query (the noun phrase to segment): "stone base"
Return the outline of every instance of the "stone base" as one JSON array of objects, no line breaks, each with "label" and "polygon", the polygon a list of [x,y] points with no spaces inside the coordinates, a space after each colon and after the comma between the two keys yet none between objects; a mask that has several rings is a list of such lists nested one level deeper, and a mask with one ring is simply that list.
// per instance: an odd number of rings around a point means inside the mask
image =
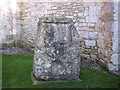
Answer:
[{"label": "stone base", "polygon": [[[31,78],[33,82],[33,85],[43,84],[55,82],[68,82],[70,80],[62,80],[50,81],[38,81],[35,77],[32,71],[31,73]],[[77,80],[73,80],[71,81],[76,81],[80,82],[83,81],[79,79]]]}]

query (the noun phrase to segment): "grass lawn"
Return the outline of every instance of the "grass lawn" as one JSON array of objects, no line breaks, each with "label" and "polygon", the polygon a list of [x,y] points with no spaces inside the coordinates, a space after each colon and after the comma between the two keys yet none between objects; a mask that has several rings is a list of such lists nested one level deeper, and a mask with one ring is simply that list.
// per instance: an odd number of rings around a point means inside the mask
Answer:
[{"label": "grass lawn", "polygon": [[[82,82],[73,81],[63,82],[56,82],[44,84],[34,85],[32,85],[31,75],[30,74],[32,70],[33,60],[33,56],[17,55],[7,55],[3,54],[2,57],[2,84],[3,88],[87,88],[88,85],[91,88],[118,88],[118,79],[120,79],[120,77],[112,74],[109,74],[96,71],[83,68],[81,68],[80,75],[80,80],[81,78]],[[119,83],[120,85],[120,82]]]}]

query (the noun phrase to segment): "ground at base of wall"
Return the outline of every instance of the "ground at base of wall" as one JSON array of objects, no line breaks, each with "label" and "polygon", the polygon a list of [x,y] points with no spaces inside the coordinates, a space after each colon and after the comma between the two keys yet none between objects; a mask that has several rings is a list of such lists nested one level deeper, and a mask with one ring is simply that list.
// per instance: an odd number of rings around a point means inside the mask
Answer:
[{"label": "ground at base of wall", "polygon": [[[23,49],[19,47],[7,47],[0,50],[0,52],[2,52],[4,54],[24,54],[33,55],[30,51]],[[81,61],[81,67],[88,68],[89,69],[101,71],[101,70],[100,66],[97,65],[92,62],[89,62]]]},{"label": "ground at base of wall", "polygon": [[[32,52],[19,47],[15,47],[14,46],[10,47],[6,47],[2,49],[0,49],[0,53],[1,52],[4,54],[12,54],[10,55],[19,54],[24,54],[33,56],[33,53]],[[88,62],[81,60],[80,66],[84,68],[90,69],[94,70],[101,71],[101,67],[97,64],[93,62]],[[110,72],[120,76],[120,72],[114,71]]]},{"label": "ground at base of wall", "polygon": [[120,76],[120,71],[112,71],[109,73],[115,74]]},{"label": "ground at base of wall", "polygon": [[101,71],[101,67],[97,64],[93,62],[88,62],[81,60],[80,65],[80,66],[85,68],[94,70]]},{"label": "ground at base of wall", "polygon": [[13,54],[11,55],[16,54],[25,54],[32,55],[34,54],[29,51],[24,49],[23,49],[19,47],[15,47],[11,46],[13,47],[5,47],[2,49],[0,49],[0,53],[1,52],[4,54]]},{"label": "ground at base of wall", "polygon": [[102,71],[100,72],[108,73],[115,74],[120,76],[120,71],[109,71],[105,69],[101,69],[103,68],[98,64],[97,63],[84,61],[82,60],[80,64],[81,67],[93,70]]}]

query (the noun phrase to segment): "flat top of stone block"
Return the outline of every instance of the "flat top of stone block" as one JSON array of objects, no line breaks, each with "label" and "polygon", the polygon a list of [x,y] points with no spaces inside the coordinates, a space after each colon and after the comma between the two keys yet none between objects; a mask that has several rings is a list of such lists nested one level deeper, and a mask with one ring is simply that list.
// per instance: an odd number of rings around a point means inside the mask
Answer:
[{"label": "flat top of stone block", "polygon": [[46,23],[55,23],[68,24],[73,21],[72,20],[71,18],[59,17],[41,17],[39,20],[39,22]]}]

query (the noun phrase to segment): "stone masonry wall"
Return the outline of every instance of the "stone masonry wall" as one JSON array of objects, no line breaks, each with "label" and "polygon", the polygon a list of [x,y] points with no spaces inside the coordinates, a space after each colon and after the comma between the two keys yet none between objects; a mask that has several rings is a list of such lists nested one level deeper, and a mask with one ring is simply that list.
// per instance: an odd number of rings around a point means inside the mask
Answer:
[{"label": "stone masonry wall", "polygon": [[17,10],[16,12],[17,6],[15,10],[15,8],[16,2],[13,2],[13,0],[9,1],[5,0],[1,5],[0,3],[0,47],[3,46],[1,47],[5,47],[9,45],[14,45],[15,41],[16,43],[19,38],[19,31],[16,27],[16,22],[18,14],[18,12]]},{"label": "stone masonry wall", "polygon": [[25,49],[29,49],[34,50],[35,37],[37,29],[37,25],[39,18],[44,16],[62,17],[72,18],[75,26],[78,32],[80,37],[80,41],[81,45],[80,44],[82,58],[85,59],[89,60],[93,60],[97,59],[97,46],[98,30],[96,29],[98,20],[98,18],[100,10],[101,7],[99,1],[98,3],[94,2],[58,2],[23,2],[22,5],[20,13],[21,17],[20,16],[22,23],[20,24],[22,27],[22,31],[20,41],[21,46],[27,48]]},{"label": "stone masonry wall", "polygon": [[[101,5],[102,5],[101,10],[101,14],[99,18],[99,24],[98,22],[99,26],[98,45],[98,53],[101,65],[108,69],[108,70],[113,71],[118,71],[118,30],[117,21],[118,23],[117,18],[117,8],[116,8],[113,6],[116,5],[116,7],[119,7],[115,4],[110,2],[102,2]],[[113,16],[116,15],[115,17]]]},{"label": "stone masonry wall", "polygon": [[[40,17],[47,17],[51,16],[56,17],[63,17],[72,18],[75,26],[79,35],[80,46],[81,52],[81,60],[94,61],[99,60],[101,64],[111,71],[118,71],[118,64],[119,66],[118,59],[119,52],[118,47],[119,47],[118,42],[118,14],[118,3],[108,2],[41,2],[37,1],[37,2],[32,0],[23,2],[22,1],[18,1],[14,3],[12,2],[15,0],[10,0],[12,1],[8,1],[9,5],[6,5],[6,8],[2,7],[2,5],[0,5],[0,24],[1,22],[0,29],[0,36],[1,40],[0,41],[0,45],[6,43],[13,43],[14,46],[14,42],[17,42],[17,45],[24,48],[29,50],[34,51],[36,34],[38,21]],[[17,7],[16,9],[13,7]]]}]

